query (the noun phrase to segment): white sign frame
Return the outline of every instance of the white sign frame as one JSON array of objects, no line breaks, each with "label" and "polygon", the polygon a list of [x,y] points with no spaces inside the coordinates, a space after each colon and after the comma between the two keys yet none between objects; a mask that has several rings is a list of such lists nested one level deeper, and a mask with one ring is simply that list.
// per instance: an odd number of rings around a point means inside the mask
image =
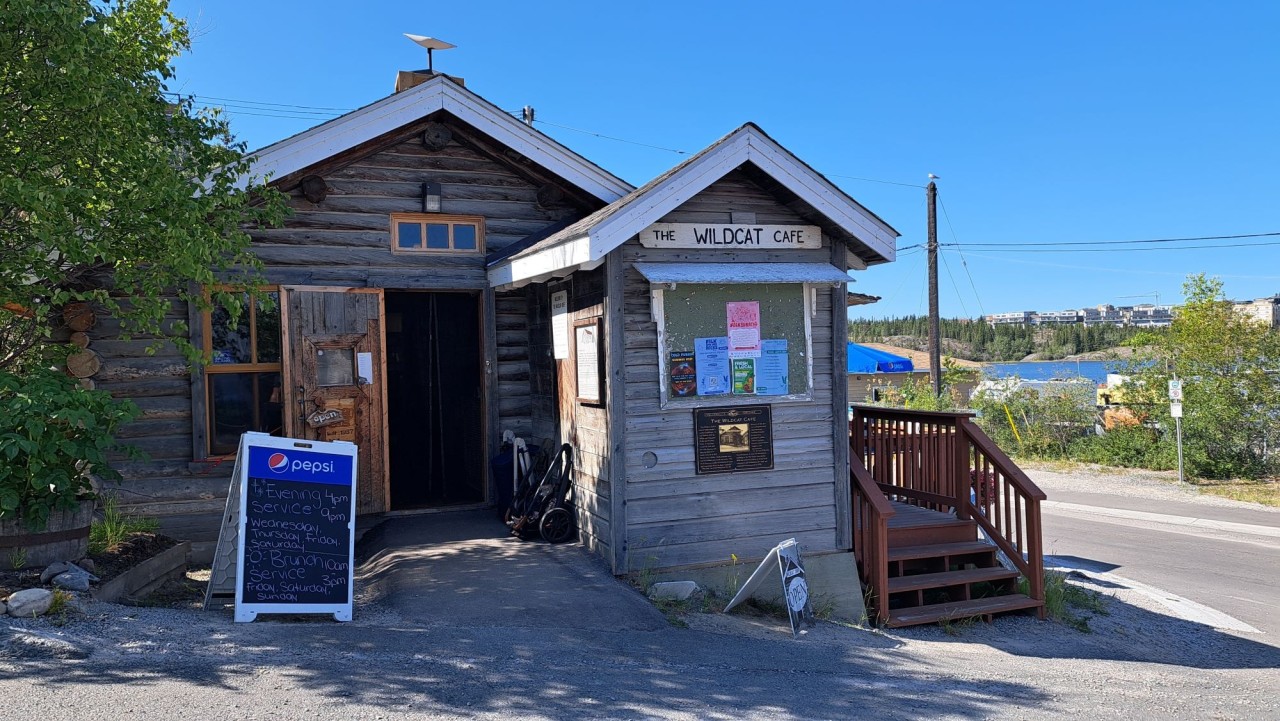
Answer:
[{"label": "white sign frame", "polygon": [[820,226],[806,225],[774,225],[731,223],[655,223],[638,234],[641,247],[651,248],[750,250],[813,250],[822,248],[822,234]]},{"label": "white sign frame", "polygon": [[[247,433],[242,435],[237,457],[239,470],[238,547],[236,551],[236,570],[234,622],[253,622],[260,613],[279,614],[283,613],[316,614],[332,613],[336,621],[345,622],[352,620],[354,600],[354,558],[356,506],[358,471],[358,449],[356,445],[345,441],[326,442],[271,436],[259,433]],[[249,447],[312,452],[348,456],[351,460],[351,497],[348,515],[348,559],[347,600],[343,603],[316,604],[288,603],[249,604],[244,602],[243,595],[244,590],[248,484],[250,472]]]}]

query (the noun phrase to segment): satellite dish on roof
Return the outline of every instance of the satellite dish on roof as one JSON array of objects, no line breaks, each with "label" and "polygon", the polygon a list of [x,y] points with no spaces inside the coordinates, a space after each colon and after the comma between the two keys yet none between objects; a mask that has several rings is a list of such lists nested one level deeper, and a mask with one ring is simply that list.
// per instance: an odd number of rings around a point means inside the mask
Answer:
[{"label": "satellite dish on roof", "polygon": [[428,71],[433,73],[433,59],[432,54],[435,49],[444,50],[456,48],[455,45],[436,38],[408,33],[404,33],[405,36],[416,44],[427,49],[428,59]]}]

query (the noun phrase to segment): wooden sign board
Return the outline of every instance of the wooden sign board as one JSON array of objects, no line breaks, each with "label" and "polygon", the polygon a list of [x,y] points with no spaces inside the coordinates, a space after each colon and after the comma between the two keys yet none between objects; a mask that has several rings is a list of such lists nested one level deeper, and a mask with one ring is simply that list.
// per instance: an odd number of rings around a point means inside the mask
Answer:
[{"label": "wooden sign board", "polygon": [[802,632],[800,627],[803,622],[812,627],[815,621],[806,577],[796,539],[792,538],[774,547],[767,555],[723,611],[726,613],[754,593],[771,573],[772,568],[777,568],[781,577],[782,595],[788,610],[793,636],[798,637]]},{"label": "wooden sign board", "polygon": [[[236,507],[227,509],[236,515],[235,536],[235,622],[254,621],[258,613],[332,613],[336,621],[351,621],[353,604],[354,547],[357,447],[349,443],[331,443],[274,437],[258,433],[243,434],[237,458]],[[223,553],[224,541],[219,539],[219,555]]]},{"label": "wooden sign board", "polygon": [[575,340],[577,399],[580,403],[601,404],[604,400],[604,374],[600,319],[596,318],[578,322],[574,327]]},{"label": "wooden sign board", "polygon": [[820,249],[822,245],[821,229],[817,226],[799,225],[715,224],[709,223],[658,223],[648,227],[639,234],[641,246],[651,248],[706,249],[755,249],[778,250],[801,249]]},{"label": "wooden sign board", "polygon": [[773,469],[774,464],[771,416],[771,406],[767,405],[701,408],[694,410],[695,475],[699,475]]}]

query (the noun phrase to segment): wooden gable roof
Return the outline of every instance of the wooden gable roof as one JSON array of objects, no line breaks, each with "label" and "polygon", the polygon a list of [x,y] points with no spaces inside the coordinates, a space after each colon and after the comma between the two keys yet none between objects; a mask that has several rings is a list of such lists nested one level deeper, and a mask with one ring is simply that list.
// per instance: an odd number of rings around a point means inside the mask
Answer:
[{"label": "wooden gable roof", "polygon": [[293,177],[307,169],[359,148],[442,110],[492,139],[509,153],[538,165],[582,190],[586,194],[606,203],[614,201],[631,191],[633,186],[514,117],[443,75],[438,75],[429,81],[390,96],[256,151],[250,175],[276,182]]},{"label": "wooden gable roof", "polygon": [[823,231],[846,242],[852,248],[851,267],[861,267],[894,260],[897,231],[771,138],[753,123],[747,123],[676,167],[581,220],[534,243],[514,246],[501,256],[490,259],[489,279],[492,286],[518,285],[576,268],[590,268],[599,265],[608,253],[733,170],[744,167],[756,182],[823,227]]}]

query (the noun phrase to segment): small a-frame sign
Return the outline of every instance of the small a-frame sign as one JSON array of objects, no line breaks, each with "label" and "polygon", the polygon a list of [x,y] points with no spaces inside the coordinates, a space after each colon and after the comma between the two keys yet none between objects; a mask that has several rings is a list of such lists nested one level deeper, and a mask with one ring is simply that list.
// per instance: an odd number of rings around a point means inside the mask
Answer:
[{"label": "small a-frame sign", "polygon": [[338,621],[351,621],[353,601],[354,546],[357,446],[343,442],[322,442],[274,437],[259,433],[247,433],[242,436],[205,601],[206,609],[233,597],[236,622],[254,621],[258,613],[332,613]]},{"label": "small a-frame sign", "polygon": [[797,541],[793,538],[777,545],[769,552],[724,610],[725,614],[752,595],[771,573],[772,569],[776,567],[780,573],[782,585],[782,594],[786,604],[794,637],[798,637],[802,632],[800,626],[802,622],[810,626],[814,625],[815,620],[804,570]]}]

